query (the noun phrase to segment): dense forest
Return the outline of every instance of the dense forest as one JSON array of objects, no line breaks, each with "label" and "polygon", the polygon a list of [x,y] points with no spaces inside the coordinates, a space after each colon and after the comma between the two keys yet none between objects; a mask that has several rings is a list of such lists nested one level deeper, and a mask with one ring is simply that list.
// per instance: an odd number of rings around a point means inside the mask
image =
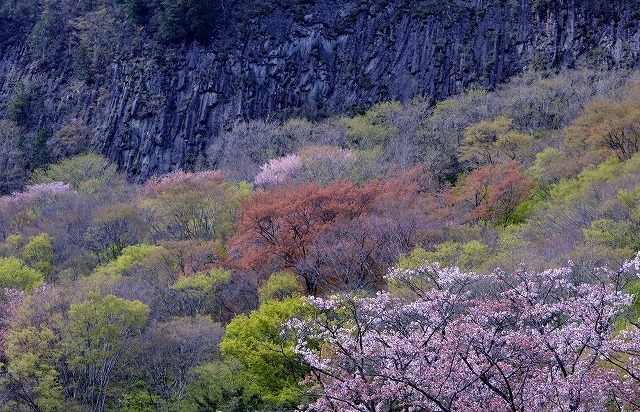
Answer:
[{"label": "dense forest", "polygon": [[24,190],[0,198],[0,285],[3,289],[0,346],[2,361],[0,404],[4,410],[54,410],[200,411],[290,410],[302,405],[310,410],[577,410],[632,410],[640,404],[638,307],[640,230],[640,90],[637,72],[579,71],[551,75],[531,71],[492,91],[474,90],[434,104],[421,100],[381,103],[357,115],[334,116],[316,122],[295,118],[282,122],[254,120],[226,132],[210,150],[220,152],[217,169],[170,173],[135,185],[98,153],[81,153],[33,171]]},{"label": "dense forest", "polygon": [[[374,1],[256,0],[0,0],[0,411],[310,411],[620,411],[640,409],[640,93],[638,16],[633,1],[605,2],[378,0]],[[334,56],[351,50],[348,63]]]}]

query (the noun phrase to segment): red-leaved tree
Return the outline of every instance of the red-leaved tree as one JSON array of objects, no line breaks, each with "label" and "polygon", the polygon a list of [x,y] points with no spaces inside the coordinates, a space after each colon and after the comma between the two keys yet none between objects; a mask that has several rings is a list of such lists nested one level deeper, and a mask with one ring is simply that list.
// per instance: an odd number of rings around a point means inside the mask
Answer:
[{"label": "red-leaved tree", "polygon": [[371,289],[400,254],[408,252],[422,239],[440,241],[451,218],[447,210],[439,207],[447,203],[440,200],[442,194],[416,169],[384,182],[372,182],[360,187],[351,182],[339,181],[322,188],[314,183],[292,186],[284,186],[257,193],[245,204],[237,222],[237,231],[228,243],[229,253],[238,268],[252,271],[265,278],[271,273],[285,269],[296,273],[305,285],[307,293],[315,295],[318,291]]},{"label": "red-leaved tree", "polygon": [[526,175],[523,168],[517,160],[509,160],[475,170],[469,174],[460,186],[457,198],[467,204],[469,211],[469,218],[474,219],[484,219],[506,223],[510,222],[519,204],[527,199],[534,184],[531,178]]}]

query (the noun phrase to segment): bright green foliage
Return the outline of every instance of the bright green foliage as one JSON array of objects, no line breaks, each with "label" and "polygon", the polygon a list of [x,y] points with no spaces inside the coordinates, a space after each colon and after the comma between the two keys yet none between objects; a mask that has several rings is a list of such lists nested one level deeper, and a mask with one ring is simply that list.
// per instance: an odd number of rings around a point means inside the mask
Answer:
[{"label": "bright green foliage", "polygon": [[[620,248],[630,246],[633,242],[633,237],[632,228],[630,222],[617,222],[610,219],[600,219],[592,222],[589,228],[583,230],[583,234],[586,241],[592,243],[599,243],[614,248]],[[629,249],[632,253],[633,249]]]},{"label": "bright green foliage", "polygon": [[362,183],[370,181],[383,174],[387,169],[387,165],[384,161],[385,154],[380,145],[372,148],[364,150],[356,150],[357,157],[347,176],[349,180]]},{"label": "bright green foliage", "polygon": [[299,297],[302,293],[302,289],[297,280],[295,275],[288,271],[280,271],[272,274],[268,279],[258,290],[259,302],[264,303],[273,299],[278,300],[282,300],[293,297]]},{"label": "bright green foliage", "polygon": [[22,255],[23,260],[31,267],[37,270],[46,277],[51,273],[54,268],[55,255],[53,251],[53,243],[54,239],[46,233],[42,233],[39,235],[29,237],[29,241],[24,247]]},{"label": "bright green foliage", "polygon": [[20,259],[13,257],[9,257],[5,258],[0,258],[0,288],[14,288],[23,290],[27,292],[31,292],[36,287],[42,284],[44,277],[42,273],[25,265]]},{"label": "bright green foliage", "polygon": [[530,246],[530,243],[523,234],[523,227],[516,225],[505,227],[500,233],[500,237],[494,251],[487,261],[485,266],[492,269],[498,267],[508,270],[512,270],[520,266],[522,258]]},{"label": "bright green foliage", "polygon": [[596,166],[591,165],[584,168],[582,172],[574,179],[564,180],[551,188],[550,193],[552,199],[558,201],[566,203],[579,198],[594,184],[603,183],[611,180],[618,176],[635,171],[640,170],[640,155],[636,155],[625,163],[620,162],[617,158],[611,157],[604,162]]},{"label": "bright green foliage", "polygon": [[251,410],[263,410],[264,404],[259,394],[253,391],[244,379],[245,369],[238,361],[224,361],[200,366],[195,368],[192,373],[194,377],[192,382],[187,388],[187,395],[182,405],[185,411],[194,412],[218,411],[233,412],[243,412]]},{"label": "bright green foliage", "polygon": [[163,401],[160,397],[151,394],[146,390],[143,382],[138,381],[129,393],[124,394],[120,406],[121,410],[129,412],[155,412],[158,410],[158,406],[163,405]]},{"label": "bright green foliage", "polygon": [[68,312],[69,322],[69,329],[64,341],[69,367],[74,374],[79,390],[81,399],[95,411],[104,411],[108,385],[111,379],[118,370],[122,358],[127,349],[132,345],[146,323],[149,313],[149,307],[139,301],[130,301],[118,298],[112,295],[103,296],[94,295],[88,300],[78,304],[72,304]]},{"label": "bright green foliage", "polygon": [[550,172],[549,168],[554,164],[562,160],[562,154],[559,150],[552,147],[548,147],[536,155],[533,165],[526,171],[532,179],[538,184],[542,184],[549,183],[549,179],[556,177]]},{"label": "bright green foliage", "polygon": [[414,269],[420,266],[425,262],[429,261],[429,252],[422,248],[416,248],[407,255],[400,255],[396,267],[402,269]]},{"label": "bright green foliage", "polygon": [[347,128],[347,134],[351,139],[352,144],[357,148],[361,148],[365,149],[377,146],[386,147],[390,140],[396,137],[400,130],[398,125],[393,122],[394,118],[402,109],[401,103],[396,102],[391,102],[387,103],[380,103],[368,111],[363,115],[344,120]]},{"label": "bright green foliage", "polygon": [[179,292],[185,301],[189,314],[192,316],[202,311],[207,300],[220,291],[223,286],[228,283],[231,278],[231,272],[228,270],[216,268],[210,270],[198,272],[193,275],[180,278],[171,286],[171,289]]},{"label": "bright green foliage", "polygon": [[472,240],[464,243],[449,241],[436,245],[436,250],[431,252],[425,250],[421,248],[414,249],[409,255],[402,255],[399,259],[397,267],[404,269],[413,269],[427,262],[436,262],[445,267],[450,267],[455,266],[465,270],[470,270],[478,267],[484,263],[488,256],[488,247],[480,241]]},{"label": "bright green foliage", "polygon": [[109,163],[107,159],[102,156],[94,154],[86,154],[63,160],[56,164],[51,165],[45,170],[40,169],[35,172],[32,177],[32,183],[44,183],[61,182],[68,183],[71,189],[87,195],[93,195],[104,189],[106,184],[114,178],[116,174],[116,166]]},{"label": "bright green foliage", "polygon": [[378,103],[364,114],[344,120],[345,134],[349,139],[347,143],[353,148],[367,152],[378,150],[385,155],[380,159],[384,162],[392,162],[403,168],[407,169],[414,165],[414,161],[417,154],[416,137],[424,112],[419,102],[414,102],[403,105],[397,102]]},{"label": "bright green foliage", "polygon": [[615,249],[622,249],[621,254],[625,256],[630,256],[640,248],[640,181],[635,188],[629,190],[624,188],[620,190],[615,201],[610,201],[609,204],[614,205],[618,204],[620,214],[618,219],[599,219],[592,222],[589,228],[583,228],[583,235],[586,241],[591,244],[597,244],[609,247]]},{"label": "bright green foliage", "polygon": [[[22,396],[20,400],[31,406],[36,406],[38,411],[69,411],[68,404],[63,397],[63,389],[58,380],[58,373],[53,366],[58,362],[61,355],[57,345],[58,340],[54,333],[45,326],[38,329],[32,327],[11,333],[6,353],[8,361],[7,370],[10,379],[16,384],[20,386]],[[14,405],[15,410],[19,410],[18,405]]]},{"label": "bright green foliage", "polygon": [[[477,270],[481,270],[485,268],[485,264],[489,258],[489,249],[483,242],[476,240],[472,240],[463,243],[451,241],[447,241],[437,245],[434,251],[428,251],[422,248],[416,248],[408,254],[399,256],[398,262],[395,266],[396,268],[406,270],[414,269],[432,263],[437,263],[442,267],[458,267],[462,270],[468,271]],[[407,286],[395,280],[390,280],[388,287],[391,293],[397,296],[406,297],[413,297],[412,292],[405,287]],[[426,290],[435,286],[433,281],[428,275],[414,281],[420,284],[421,290]]]},{"label": "bright green foliage", "polygon": [[486,246],[481,241],[473,240],[463,244],[449,241],[437,245],[435,252],[429,252],[425,255],[429,261],[439,262],[442,266],[457,266],[464,270],[469,270],[477,266],[482,264],[487,257],[488,251]]},{"label": "bright green foliage", "polygon": [[100,276],[121,276],[129,269],[135,265],[144,263],[147,258],[154,253],[165,250],[160,246],[153,246],[144,244],[140,244],[127,247],[123,249],[121,255],[113,261],[100,266],[95,269],[94,274]]},{"label": "bright green foliage", "polygon": [[289,318],[303,316],[305,304],[300,298],[293,298],[282,301],[271,301],[264,303],[255,311],[248,315],[239,315],[230,322],[220,346],[223,359],[239,361],[244,368],[239,375],[251,393],[259,393],[267,404],[274,406],[293,407],[304,399],[298,384],[306,374],[307,369],[294,360],[298,357],[292,352],[294,342],[281,335],[281,324]]}]

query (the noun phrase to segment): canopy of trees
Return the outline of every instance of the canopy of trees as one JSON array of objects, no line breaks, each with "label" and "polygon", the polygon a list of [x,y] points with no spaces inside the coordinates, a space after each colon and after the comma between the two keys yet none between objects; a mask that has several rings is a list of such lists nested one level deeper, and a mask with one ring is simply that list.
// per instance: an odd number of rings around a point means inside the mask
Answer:
[{"label": "canopy of trees", "polygon": [[[102,156],[88,152],[86,124],[69,125],[42,138],[40,147],[11,145],[10,136],[23,133],[21,123],[28,95],[15,99],[13,119],[0,122],[0,141],[7,166],[0,175],[0,241],[0,411],[224,411],[309,409],[321,411],[480,410],[632,410],[640,408],[640,300],[640,156],[634,142],[637,88],[592,74],[574,73],[547,78],[530,73],[495,93],[473,92],[432,105],[426,102],[381,103],[369,110],[315,122],[295,118],[282,123],[253,120],[226,132],[207,150],[223,153],[217,170],[178,171],[132,185]],[[117,8],[140,26],[159,24],[157,12],[186,30],[178,36],[195,36],[197,2],[120,1]],[[73,23],[93,54],[102,40],[88,35],[88,14]],[[18,178],[27,159],[39,159],[38,168]],[[110,14],[84,5],[93,19]],[[44,52],[34,36],[34,51]]]}]

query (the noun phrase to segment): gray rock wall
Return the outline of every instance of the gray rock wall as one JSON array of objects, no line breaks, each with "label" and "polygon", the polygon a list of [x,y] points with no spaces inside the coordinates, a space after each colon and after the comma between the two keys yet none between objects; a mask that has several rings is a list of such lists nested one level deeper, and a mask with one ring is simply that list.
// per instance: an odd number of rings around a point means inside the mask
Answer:
[{"label": "gray rock wall", "polygon": [[241,119],[296,115],[319,117],[357,106],[364,107],[389,99],[406,100],[420,95],[436,101],[471,87],[491,89],[512,75],[531,69],[557,69],[584,66],[607,68],[639,66],[640,38],[637,1],[554,0],[549,2],[524,0],[425,1],[390,0],[373,2],[327,0],[308,7],[304,14],[282,7],[252,21],[224,46],[215,41],[207,47],[195,43],[171,51],[117,55],[96,84],[74,81],[65,70],[45,70],[30,61],[22,46],[2,47],[0,58],[0,95],[9,98],[18,83],[28,81],[41,97],[32,122],[54,128],[75,121],[86,122],[94,133],[95,146],[126,171],[133,180],[141,181],[153,174],[196,166],[205,148],[226,127]]}]

